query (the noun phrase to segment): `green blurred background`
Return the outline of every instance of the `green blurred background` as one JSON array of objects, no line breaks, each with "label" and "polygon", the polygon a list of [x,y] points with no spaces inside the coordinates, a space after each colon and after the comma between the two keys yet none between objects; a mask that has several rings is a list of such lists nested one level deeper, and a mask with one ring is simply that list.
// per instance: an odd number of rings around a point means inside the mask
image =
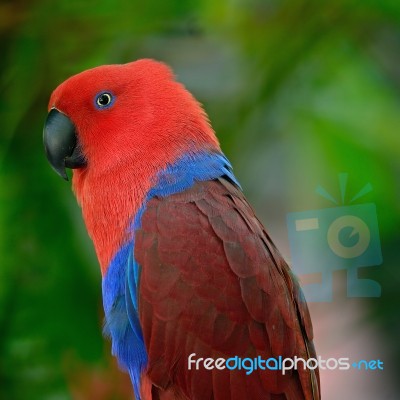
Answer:
[{"label": "green blurred background", "polygon": [[101,280],[97,261],[69,185],[58,178],[47,164],[42,147],[42,128],[51,91],[66,78],[87,68],[106,63],[121,63],[144,57],[159,59],[171,65],[178,77],[204,105],[221,142],[248,197],[284,254],[290,260],[285,219],[288,212],[326,208],[332,204],[315,194],[315,188],[320,184],[337,198],[339,191],[337,175],[343,171],[349,174],[348,190],[353,195],[369,181],[375,189],[362,200],[376,203],[382,244],[383,265],[363,269],[362,275],[376,280],[382,285],[382,298],[348,300],[341,286],[344,277],[336,274],[334,303],[311,305],[319,353],[346,355],[350,348],[363,359],[371,354],[384,360],[386,370],[361,372],[356,376],[323,372],[323,399],[398,399],[394,378],[400,371],[396,363],[400,355],[400,273],[399,266],[400,181],[400,2],[393,0],[341,0],[326,2],[315,0],[126,1],[118,0],[77,1],[71,0],[3,0],[0,5],[1,60],[0,206],[0,399],[108,399],[128,399],[130,394],[129,381],[117,368],[110,356],[109,343],[102,338]]}]

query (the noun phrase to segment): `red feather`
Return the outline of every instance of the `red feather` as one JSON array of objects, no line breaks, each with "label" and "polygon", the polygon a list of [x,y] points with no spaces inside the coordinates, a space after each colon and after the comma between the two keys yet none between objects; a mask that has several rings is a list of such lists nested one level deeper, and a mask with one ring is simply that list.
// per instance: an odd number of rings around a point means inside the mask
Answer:
[{"label": "red feather", "polygon": [[162,399],[177,398],[194,400],[265,399],[320,399],[318,371],[303,370],[286,372],[261,370],[248,375],[244,371],[188,369],[188,355],[196,352],[196,358],[261,357],[265,359],[272,357],[316,357],[312,342],[312,327],[306,304],[299,298],[299,288],[289,269],[240,191],[222,178],[216,181],[200,182],[187,191],[164,198],[154,198],[149,201],[142,218],[142,228],[135,232],[135,258],[141,266],[141,276],[139,286],[139,314],[149,358],[148,368],[143,378],[146,383],[142,392],[145,399]]}]

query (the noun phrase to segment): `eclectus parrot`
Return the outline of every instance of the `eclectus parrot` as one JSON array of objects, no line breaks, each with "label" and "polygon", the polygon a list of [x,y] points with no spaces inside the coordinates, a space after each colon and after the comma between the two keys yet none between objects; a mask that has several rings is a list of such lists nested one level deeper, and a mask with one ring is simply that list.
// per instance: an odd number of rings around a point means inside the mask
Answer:
[{"label": "eclectus parrot", "polygon": [[[306,360],[315,357],[312,326],[308,309],[298,283],[244,196],[203,109],[164,63],[144,59],[122,65],[107,65],[88,70],[71,77],[55,89],[50,98],[48,115],[44,129],[44,142],[47,158],[56,172],[68,181],[65,167],[73,169],[72,185],[101,266],[103,302],[105,314],[105,334],[112,339],[112,351],[122,369],[129,373],[137,399],[224,400],[279,400],[320,399],[318,369],[292,369],[284,374],[278,369],[259,368],[251,373],[242,368],[211,368],[208,359],[228,359],[233,357],[271,359],[301,357]],[[199,361],[198,365],[188,363],[189,356]]]}]

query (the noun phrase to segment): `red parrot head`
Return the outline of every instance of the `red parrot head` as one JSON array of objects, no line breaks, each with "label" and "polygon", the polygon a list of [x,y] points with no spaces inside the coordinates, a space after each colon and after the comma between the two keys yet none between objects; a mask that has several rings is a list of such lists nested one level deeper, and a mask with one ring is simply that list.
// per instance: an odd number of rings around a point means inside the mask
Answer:
[{"label": "red parrot head", "polygon": [[172,72],[165,64],[151,60],[144,59],[132,63],[97,67],[73,76],[58,86],[51,96],[49,104],[49,115],[44,128],[44,141],[47,157],[55,170],[66,180],[65,167],[74,168],[85,168],[88,172],[99,174],[110,169],[140,159],[146,159],[145,154],[151,154],[153,162],[165,163],[165,157],[157,158],[160,153],[169,152],[172,160],[177,152],[185,151],[187,147],[197,147],[206,143],[212,146],[218,146],[217,140],[200,105],[184,87],[174,79]]},{"label": "red parrot head", "polygon": [[70,78],[57,87],[50,97],[49,112],[44,129],[44,143],[48,160],[59,175],[68,180],[65,168],[74,168],[73,188],[81,207],[89,234],[93,240],[103,272],[116,249],[125,241],[129,220],[138,209],[158,172],[181,156],[200,149],[219,149],[219,144],[205,114],[200,105],[184,87],[174,79],[172,72],[165,64],[147,59],[126,64],[102,66],[85,71]]}]

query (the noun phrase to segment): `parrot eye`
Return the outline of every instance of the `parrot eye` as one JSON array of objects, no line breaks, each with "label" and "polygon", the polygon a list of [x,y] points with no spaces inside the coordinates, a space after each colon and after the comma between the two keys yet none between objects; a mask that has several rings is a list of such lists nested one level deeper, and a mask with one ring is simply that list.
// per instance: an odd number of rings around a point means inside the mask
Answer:
[{"label": "parrot eye", "polygon": [[106,108],[110,107],[113,103],[114,102],[114,98],[112,94],[108,92],[102,92],[96,96],[95,103],[96,107],[100,109]]}]

